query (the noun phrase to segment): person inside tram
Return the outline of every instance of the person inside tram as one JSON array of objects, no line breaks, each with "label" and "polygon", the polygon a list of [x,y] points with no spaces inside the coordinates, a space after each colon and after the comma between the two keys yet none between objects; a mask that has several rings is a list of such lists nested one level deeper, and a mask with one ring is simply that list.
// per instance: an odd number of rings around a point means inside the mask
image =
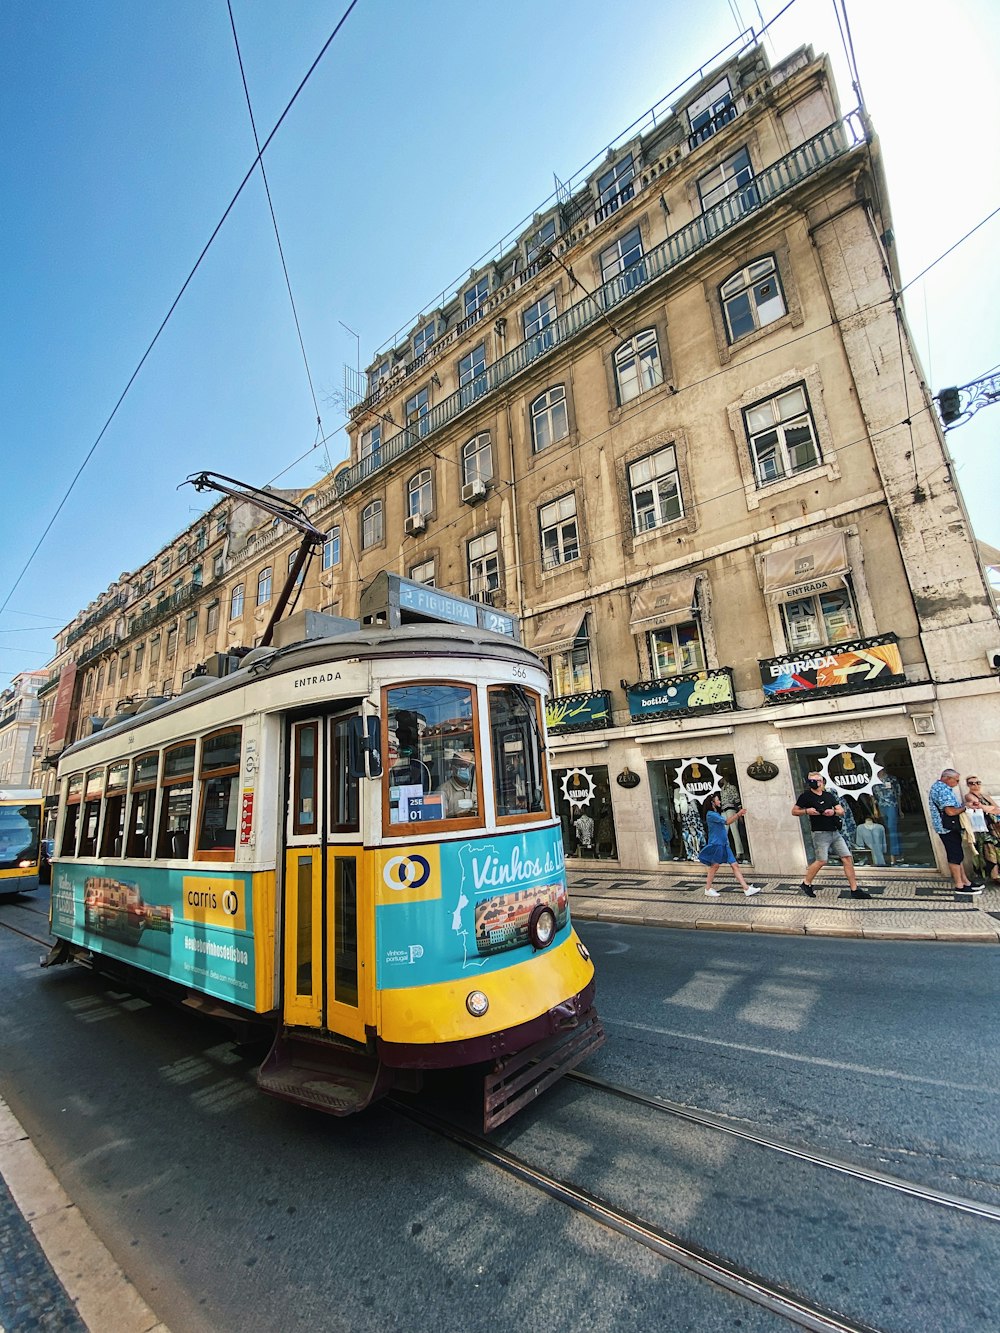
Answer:
[{"label": "person inside tram", "polygon": [[445,818],[468,817],[477,814],[477,796],[475,782],[475,756],[471,751],[454,751],[449,759],[448,775],[437,791],[443,799]]}]

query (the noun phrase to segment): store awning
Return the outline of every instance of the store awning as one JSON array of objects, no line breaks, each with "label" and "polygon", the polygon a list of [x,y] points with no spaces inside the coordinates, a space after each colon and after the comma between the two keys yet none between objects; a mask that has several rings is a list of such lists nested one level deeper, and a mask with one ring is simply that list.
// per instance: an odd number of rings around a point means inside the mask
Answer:
[{"label": "store awning", "polygon": [[536,618],[534,624],[534,642],[530,645],[533,652],[542,657],[570,651],[578,637],[585,617],[589,609],[587,604],[577,604]]},{"label": "store awning", "polygon": [[849,567],[844,533],[836,530],[813,540],[778,551],[768,552],[764,558],[764,591],[769,602],[778,603],[843,588]]},{"label": "store awning", "polygon": [[692,620],[694,613],[696,586],[696,575],[686,575],[655,586],[645,585],[633,594],[630,627],[632,633],[642,632],[657,625],[665,626]]},{"label": "store awning", "polygon": [[1000,570],[1000,549],[999,549],[980,540],[977,543],[980,561],[984,568],[989,569]]}]

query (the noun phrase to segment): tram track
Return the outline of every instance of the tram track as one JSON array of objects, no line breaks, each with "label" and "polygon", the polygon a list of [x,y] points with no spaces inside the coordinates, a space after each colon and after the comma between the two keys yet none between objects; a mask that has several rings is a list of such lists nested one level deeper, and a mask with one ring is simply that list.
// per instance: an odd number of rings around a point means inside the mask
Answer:
[{"label": "tram track", "polygon": [[716,1130],[753,1145],[860,1182],[878,1186],[932,1204],[995,1223],[1000,1223],[1000,1207],[913,1183],[902,1178],[765,1136],[709,1112],[693,1109],[667,1099],[612,1083],[578,1071],[572,1071],[564,1076],[567,1080],[646,1107],[699,1127]]},{"label": "tram track", "polygon": [[513,1153],[421,1107],[389,1097],[386,1103],[401,1116],[462,1148],[558,1202],[646,1248],[691,1273],[800,1327],[818,1333],[879,1333],[877,1326],[845,1317],[694,1244],[665,1229],[621,1209],[585,1189],[543,1171]]},{"label": "tram track", "polygon": [[[41,937],[21,928],[8,920],[5,914],[0,914],[0,928],[22,937],[46,949],[51,948],[52,940],[50,936]],[[47,913],[26,904],[12,903],[5,903],[3,907],[11,907],[22,911],[31,916],[39,916],[47,921]]]}]

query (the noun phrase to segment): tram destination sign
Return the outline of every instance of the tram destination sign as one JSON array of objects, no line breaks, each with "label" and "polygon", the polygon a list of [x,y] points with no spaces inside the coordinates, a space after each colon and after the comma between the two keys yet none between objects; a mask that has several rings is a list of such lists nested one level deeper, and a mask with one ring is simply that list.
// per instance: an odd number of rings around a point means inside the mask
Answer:
[{"label": "tram destination sign", "polygon": [[518,619],[483,602],[450,595],[436,588],[383,571],[373,581],[361,596],[361,618],[363,626],[384,625],[397,629],[400,625],[426,622],[445,622],[498,633],[518,642],[522,641]]}]

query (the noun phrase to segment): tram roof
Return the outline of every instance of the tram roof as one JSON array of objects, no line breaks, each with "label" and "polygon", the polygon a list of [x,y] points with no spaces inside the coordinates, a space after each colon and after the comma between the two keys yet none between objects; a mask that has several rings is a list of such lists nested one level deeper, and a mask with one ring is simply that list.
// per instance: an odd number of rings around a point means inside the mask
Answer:
[{"label": "tram roof", "polygon": [[159,702],[139,699],[137,709],[112,719],[100,731],[79,740],[64,750],[59,760],[86,749],[123,730],[129,730],[254,683],[324,663],[358,659],[364,660],[435,656],[489,658],[543,665],[535,653],[505,635],[482,629],[446,624],[421,623],[396,627],[355,628],[333,635],[296,641],[271,648],[256,648],[244,657],[238,669],[223,677],[201,676],[191,678],[177,695]]}]

